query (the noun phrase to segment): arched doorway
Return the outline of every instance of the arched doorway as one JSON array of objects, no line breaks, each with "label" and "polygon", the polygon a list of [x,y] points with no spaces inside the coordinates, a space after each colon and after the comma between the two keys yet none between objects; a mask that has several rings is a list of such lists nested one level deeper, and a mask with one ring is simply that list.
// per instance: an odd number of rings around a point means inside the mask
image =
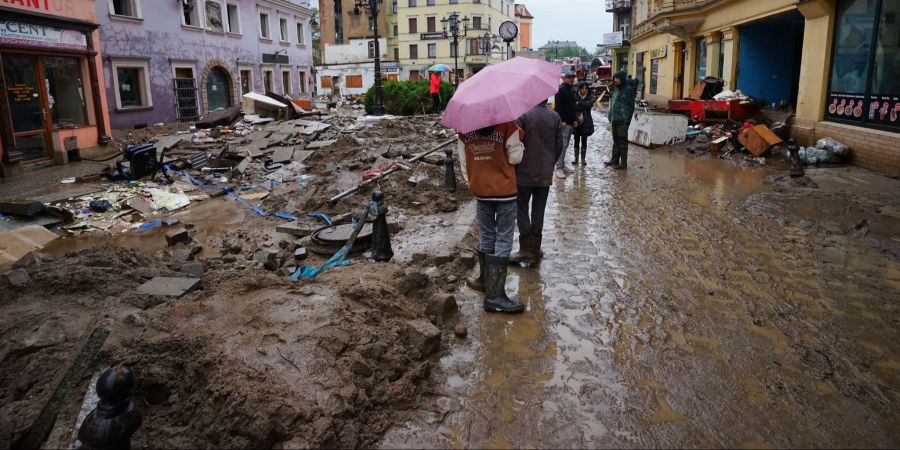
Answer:
[{"label": "arched doorway", "polygon": [[208,111],[214,111],[220,108],[227,108],[232,106],[232,89],[230,77],[228,73],[220,67],[214,67],[208,71],[206,86],[206,91]]}]

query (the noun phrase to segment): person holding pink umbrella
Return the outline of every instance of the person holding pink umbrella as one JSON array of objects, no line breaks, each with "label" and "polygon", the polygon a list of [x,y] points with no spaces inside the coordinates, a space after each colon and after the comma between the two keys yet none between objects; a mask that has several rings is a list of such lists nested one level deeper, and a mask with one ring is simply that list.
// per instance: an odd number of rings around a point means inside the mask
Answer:
[{"label": "person holding pink umbrella", "polygon": [[488,66],[460,85],[448,104],[442,119],[443,124],[458,131],[460,160],[471,191],[477,197],[477,216],[480,228],[479,259],[479,275],[468,279],[467,283],[471,288],[485,292],[484,308],[488,311],[521,312],[525,307],[516,300],[508,297],[505,290],[507,271],[517,213],[517,182],[515,166],[521,162],[524,147],[521,141],[524,135],[514,121],[558,90],[559,68],[555,65],[543,61],[517,57],[501,63]]},{"label": "person holding pink umbrella", "polygon": [[514,122],[507,122],[459,135],[458,148],[460,162],[470,190],[477,199],[476,214],[480,229],[479,240],[479,276],[467,279],[467,283],[471,288],[484,292],[484,307],[487,312],[521,313],[525,307],[514,298],[507,297],[505,288],[509,258],[512,249],[517,213],[517,190],[515,166],[521,162],[524,148],[521,140],[524,134]]}]

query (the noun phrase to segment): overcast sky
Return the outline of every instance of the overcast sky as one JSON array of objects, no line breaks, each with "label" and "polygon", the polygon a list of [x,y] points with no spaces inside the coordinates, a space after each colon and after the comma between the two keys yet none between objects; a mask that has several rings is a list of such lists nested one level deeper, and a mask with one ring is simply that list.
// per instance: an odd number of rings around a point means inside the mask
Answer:
[{"label": "overcast sky", "polygon": [[[552,40],[572,40],[576,41],[591,53],[602,40],[602,34],[612,32],[612,14],[605,12],[605,0],[517,0],[518,3],[524,3],[534,17],[533,45],[537,48]],[[312,6],[318,6],[318,0],[311,0]]]}]

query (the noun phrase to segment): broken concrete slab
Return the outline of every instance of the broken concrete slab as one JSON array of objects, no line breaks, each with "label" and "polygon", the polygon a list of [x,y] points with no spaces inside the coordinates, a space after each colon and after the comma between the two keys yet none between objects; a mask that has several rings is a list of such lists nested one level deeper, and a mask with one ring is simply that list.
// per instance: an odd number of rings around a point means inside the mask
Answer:
[{"label": "broken concrete slab", "polygon": [[289,161],[293,158],[294,147],[281,147],[275,151],[272,157],[272,161],[276,163],[283,163]]},{"label": "broken concrete slab", "polygon": [[56,234],[39,225],[28,225],[13,230],[0,233],[0,267],[17,261],[30,252],[41,249],[54,240],[58,238]]},{"label": "broken concrete slab", "polygon": [[178,277],[155,277],[137,288],[138,293],[154,296],[164,296],[179,297],[198,288],[200,284],[200,280],[196,278]]},{"label": "broken concrete slab", "polygon": [[338,141],[335,138],[330,140],[323,140],[315,141],[307,145],[305,149],[312,150],[319,149],[328,147],[332,145]]},{"label": "broken concrete slab", "polygon": [[226,126],[233,123],[241,113],[241,105],[236,105],[229,108],[225,108],[208,114],[200,118],[200,120],[195,124],[198,129],[212,128],[218,126]]},{"label": "broken concrete slab", "polygon": [[30,200],[6,200],[1,202],[0,203],[0,213],[4,214],[31,217],[41,212],[44,208],[41,202]]},{"label": "broken concrete slab", "polygon": [[426,320],[408,320],[406,324],[407,337],[409,341],[419,352],[422,358],[429,356],[437,351],[439,347],[441,338],[441,333],[440,329],[430,322]]},{"label": "broken concrete slab", "polygon": [[10,271],[3,274],[5,280],[11,287],[16,288],[21,287],[27,284],[30,280],[27,270],[23,269],[17,269]]},{"label": "broken concrete slab", "polygon": [[309,156],[313,154],[313,151],[305,150],[294,149],[292,159],[297,162],[304,162]]},{"label": "broken concrete slab", "polygon": [[201,278],[204,271],[204,267],[202,262],[188,262],[181,265],[181,272],[196,278]]},{"label": "broken concrete slab", "polygon": [[184,228],[178,228],[178,229],[168,232],[165,235],[166,240],[168,245],[171,246],[181,242],[185,242],[189,241],[189,236],[188,231]]},{"label": "broken concrete slab", "polygon": [[243,175],[245,171],[249,168],[251,161],[251,157],[245,157],[234,167],[233,172],[237,175]]},{"label": "broken concrete slab", "polygon": [[172,135],[168,136],[164,136],[157,141],[155,145],[158,153],[170,150],[179,146],[180,143],[184,140],[186,135]]},{"label": "broken concrete slab", "polygon": [[144,199],[139,197],[135,197],[127,201],[126,205],[137,211],[146,217],[151,215],[154,211],[152,205]]},{"label": "broken concrete slab", "polygon": [[254,260],[255,260],[263,264],[266,269],[270,270],[276,270],[280,267],[278,255],[278,252],[273,250],[267,249],[259,249],[254,255]]}]

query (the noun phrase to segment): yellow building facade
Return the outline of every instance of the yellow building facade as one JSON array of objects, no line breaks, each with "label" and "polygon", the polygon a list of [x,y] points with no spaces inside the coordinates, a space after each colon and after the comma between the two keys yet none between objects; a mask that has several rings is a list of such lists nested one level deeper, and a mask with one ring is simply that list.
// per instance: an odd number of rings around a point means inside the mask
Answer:
[{"label": "yellow building facade", "polygon": [[[486,66],[506,59],[506,44],[498,39],[499,25],[505,21],[516,21],[514,0],[391,0],[392,13],[389,28],[389,58],[399,59],[401,70],[400,79],[414,79],[426,76],[426,69],[433,64],[442,63],[452,67],[457,63],[462,79]],[[454,58],[454,50],[450,30],[444,31],[441,20],[448,17],[457,12],[460,18],[469,18],[467,34],[459,38],[457,58]],[[485,52],[479,44],[478,38],[482,38],[487,33],[492,36],[491,50]],[[511,50],[518,50],[518,39],[511,43]],[[445,79],[450,81],[449,74],[444,74]]]},{"label": "yellow building facade", "polygon": [[[792,107],[795,113],[791,134],[804,145],[827,135],[846,143],[853,149],[854,163],[892,175],[900,175],[900,121],[895,120],[894,107],[900,114],[900,85],[890,80],[900,78],[889,67],[900,66],[898,26],[890,19],[900,13],[900,2],[884,0],[635,0],[633,4],[633,30],[628,64],[629,72],[642,81],[642,94],[651,104],[664,105],[671,99],[688,98],[696,81],[707,76],[723,78],[726,89],[738,89],[771,107]],[[851,113],[839,115],[829,106],[848,102],[847,107],[839,108]]]}]

